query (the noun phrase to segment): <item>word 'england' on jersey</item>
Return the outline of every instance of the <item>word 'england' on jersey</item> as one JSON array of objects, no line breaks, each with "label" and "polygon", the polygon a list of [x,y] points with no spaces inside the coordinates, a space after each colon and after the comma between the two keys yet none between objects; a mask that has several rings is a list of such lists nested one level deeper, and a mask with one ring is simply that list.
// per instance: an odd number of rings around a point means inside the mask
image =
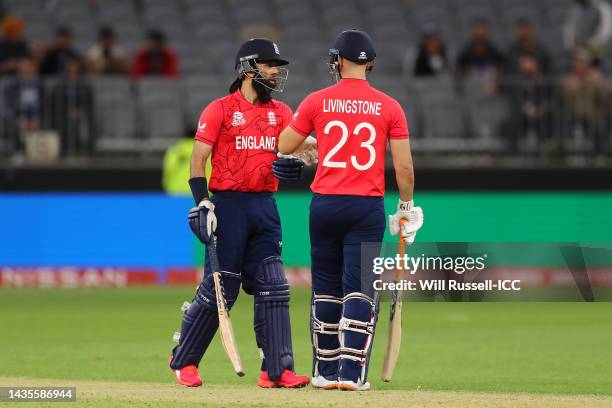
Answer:
[{"label": "word 'england' on jersey", "polygon": [[236,150],[253,149],[276,150],[276,137],[272,136],[244,136],[240,135],[236,137],[236,144],[235,146]]},{"label": "word 'england' on jersey", "polygon": [[378,102],[359,100],[329,99],[323,99],[323,112],[330,113],[364,114],[380,116],[381,114],[382,103]]}]

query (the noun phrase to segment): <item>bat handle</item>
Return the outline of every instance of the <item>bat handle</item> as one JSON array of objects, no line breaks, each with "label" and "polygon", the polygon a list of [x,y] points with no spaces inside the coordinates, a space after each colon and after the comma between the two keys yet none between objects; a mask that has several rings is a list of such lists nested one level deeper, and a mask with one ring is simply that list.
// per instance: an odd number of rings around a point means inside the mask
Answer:
[{"label": "bat handle", "polygon": [[212,272],[220,272],[220,268],[217,253],[217,239],[216,235],[212,235],[211,237],[211,241],[207,246],[207,248],[208,256],[211,267]]},{"label": "bat handle", "polygon": [[409,222],[406,218],[401,218],[399,221],[400,228],[399,241],[399,245],[402,246],[405,244],[405,241],[401,234],[401,230],[403,226]]}]

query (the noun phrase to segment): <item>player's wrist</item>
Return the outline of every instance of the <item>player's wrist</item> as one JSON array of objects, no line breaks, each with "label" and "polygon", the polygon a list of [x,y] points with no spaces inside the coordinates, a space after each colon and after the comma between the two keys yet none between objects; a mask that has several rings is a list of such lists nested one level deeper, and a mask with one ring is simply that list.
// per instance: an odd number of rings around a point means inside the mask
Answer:
[{"label": "player's wrist", "polygon": [[210,211],[214,211],[215,206],[214,205],[207,196],[198,203],[198,207],[203,207],[209,210]]},{"label": "player's wrist", "polygon": [[397,207],[398,211],[409,211],[413,209],[414,205],[414,204],[413,200],[407,201],[402,201],[400,198],[398,201],[398,205]]},{"label": "player's wrist", "polygon": [[208,198],[207,181],[205,177],[193,177],[189,179],[189,185],[196,205],[200,205],[203,200]]}]

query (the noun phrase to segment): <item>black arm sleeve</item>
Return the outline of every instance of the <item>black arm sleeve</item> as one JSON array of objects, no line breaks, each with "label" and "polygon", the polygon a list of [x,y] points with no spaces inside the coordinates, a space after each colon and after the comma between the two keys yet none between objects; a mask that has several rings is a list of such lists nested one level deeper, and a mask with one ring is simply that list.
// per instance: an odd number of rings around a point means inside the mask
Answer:
[{"label": "black arm sleeve", "polygon": [[205,177],[194,177],[189,179],[189,183],[192,194],[197,206],[203,199],[208,197],[207,181]]}]

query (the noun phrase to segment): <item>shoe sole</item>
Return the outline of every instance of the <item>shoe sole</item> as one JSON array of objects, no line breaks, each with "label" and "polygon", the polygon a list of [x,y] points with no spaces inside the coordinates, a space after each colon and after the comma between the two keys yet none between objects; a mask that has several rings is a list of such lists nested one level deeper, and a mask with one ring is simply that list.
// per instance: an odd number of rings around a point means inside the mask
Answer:
[{"label": "shoe sole", "polygon": [[202,383],[198,383],[194,384],[183,382],[179,380],[177,380],[177,384],[178,383],[187,387],[198,387],[202,385]]},{"label": "shoe sole", "polygon": [[258,387],[266,389],[273,388],[280,388],[280,385],[277,384],[273,382],[266,382],[264,383],[258,383]]},{"label": "shoe sole", "polygon": [[302,388],[306,386],[310,382],[304,382],[293,384],[283,384],[271,382],[268,382],[264,383],[258,383],[259,388]]},{"label": "shoe sole", "polygon": [[302,388],[309,384],[309,382],[301,382],[296,384],[286,385],[280,384],[279,387],[284,388]]},{"label": "shoe sole", "polygon": [[312,384],[312,387],[316,389],[325,390],[333,390],[337,389],[338,384],[336,383],[330,383],[332,384],[328,384],[321,386],[319,386]]},{"label": "shoe sole", "polygon": [[367,391],[370,389],[361,390],[356,387],[352,385],[346,384],[339,384],[338,383],[337,388],[343,391]]}]

